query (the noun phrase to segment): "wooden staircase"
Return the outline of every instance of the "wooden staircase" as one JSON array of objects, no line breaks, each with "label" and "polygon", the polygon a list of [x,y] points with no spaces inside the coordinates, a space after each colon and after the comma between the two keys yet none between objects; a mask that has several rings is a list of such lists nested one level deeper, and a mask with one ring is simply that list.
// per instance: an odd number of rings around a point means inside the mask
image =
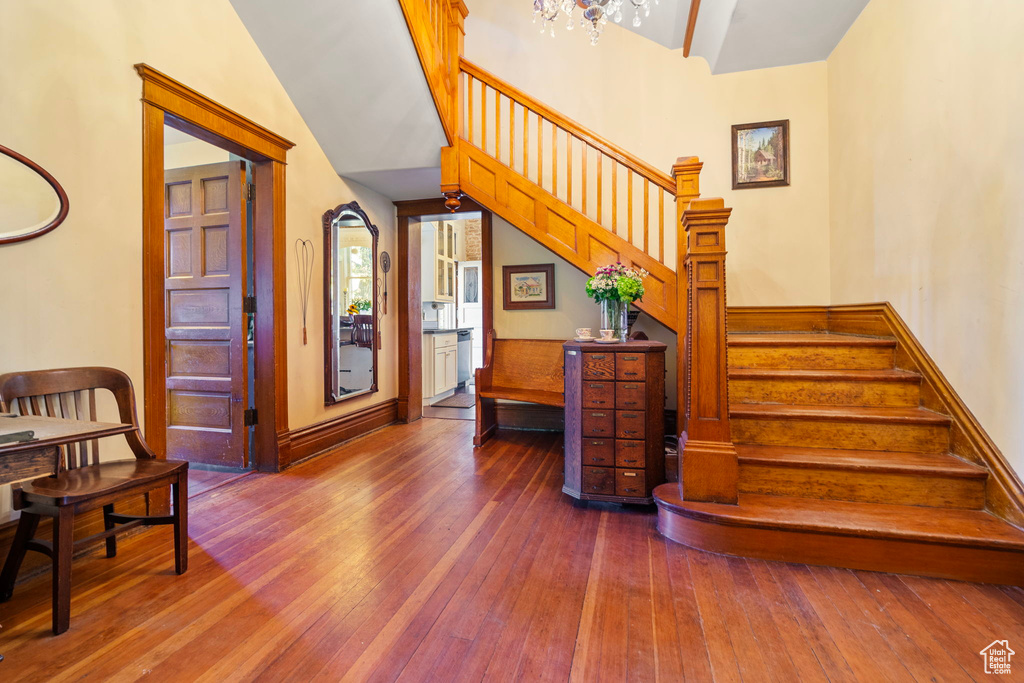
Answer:
[{"label": "wooden staircase", "polygon": [[675,483],[660,487],[659,527],[669,538],[693,546],[727,554],[1019,585],[1024,583],[1024,532],[985,510],[989,470],[950,453],[952,418],[921,406],[922,375],[896,368],[896,339],[823,333],[730,334],[728,342],[731,434],[739,460],[737,505],[682,500]]},{"label": "wooden staircase", "polygon": [[656,488],[660,532],[674,540],[710,551],[780,560],[1024,585],[1024,534],[1014,523],[1024,527],[1024,486],[890,306],[798,307],[726,313],[725,230],[731,211],[721,199],[700,199],[700,160],[680,157],[670,176],[461,57],[466,9],[462,0],[400,0],[449,144],[441,152],[442,191],[450,208],[465,194],[586,273],[616,261],[649,271],[640,308],[678,335],[676,380],[680,437],[679,481]]}]

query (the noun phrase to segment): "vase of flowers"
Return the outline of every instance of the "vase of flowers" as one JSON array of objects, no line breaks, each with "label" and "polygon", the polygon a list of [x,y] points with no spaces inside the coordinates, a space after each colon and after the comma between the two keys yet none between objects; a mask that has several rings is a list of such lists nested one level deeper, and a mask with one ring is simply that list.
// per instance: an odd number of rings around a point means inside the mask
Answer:
[{"label": "vase of flowers", "polygon": [[649,275],[645,270],[623,266],[620,262],[598,269],[595,275],[589,279],[586,285],[586,294],[601,304],[601,329],[614,329],[613,336],[625,342],[628,337],[628,323],[627,319],[630,303],[642,298],[644,293],[643,278]]}]

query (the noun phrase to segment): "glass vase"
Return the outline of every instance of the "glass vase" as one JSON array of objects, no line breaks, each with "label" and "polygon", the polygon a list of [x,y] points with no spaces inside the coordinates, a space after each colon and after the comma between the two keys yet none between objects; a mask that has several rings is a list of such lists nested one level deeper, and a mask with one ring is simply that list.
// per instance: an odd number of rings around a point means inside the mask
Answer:
[{"label": "glass vase", "polygon": [[609,329],[613,330],[612,338],[619,340],[624,340],[627,328],[626,319],[628,308],[628,303],[617,300],[606,299],[601,301],[601,330]]}]

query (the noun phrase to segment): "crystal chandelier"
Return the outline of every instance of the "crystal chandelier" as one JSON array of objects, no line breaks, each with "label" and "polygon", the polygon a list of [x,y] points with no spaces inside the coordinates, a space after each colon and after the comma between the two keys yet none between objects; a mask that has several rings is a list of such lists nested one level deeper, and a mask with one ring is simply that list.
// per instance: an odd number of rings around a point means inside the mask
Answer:
[{"label": "crystal chandelier", "polygon": [[[566,30],[570,31],[574,28],[573,13],[578,6],[581,10],[580,24],[586,32],[592,45],[596,45],[605,25],[610,17],[618,24],[623,20],[622,8],[627,2],[634,8],[633,27],[638,27],[642,24],[640,14],[642,10],[644,17],[649,16],[651,0],[533,0],[534,10],[534,23],[539,17],[541,25],[541,33],[548,32],[554,37],[554,24],[563,15],[567,18]],[[654,0],[654,4],[658,4],[658,0]]]}]

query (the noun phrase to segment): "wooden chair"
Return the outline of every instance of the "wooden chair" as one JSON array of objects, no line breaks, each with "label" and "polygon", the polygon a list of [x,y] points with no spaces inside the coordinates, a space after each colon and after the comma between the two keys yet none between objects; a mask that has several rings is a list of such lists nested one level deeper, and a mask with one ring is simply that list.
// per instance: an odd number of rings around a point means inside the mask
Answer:
[{"label": "wooden chair", "polygon": [[[70,620],[70,587],[72,555],[75,548],[105,538],[107,558],[116,556],[116,534],[139,525],[174,524],[175,570],[179,575],[187,570],[187,462],[159,460],[140,436],[133,387],[127,375],[115,369],[93,367],[0,374],[0,411],[97,422],[97,390],[108,390],[115,398],[120,422],[135,427],[124,435],[135,456],[134,460],[99,461],[98,441],[81,442],[63,447],[62,457],[55,464],[55,474],[13,488],[13,507],[22,511],[15,537],[0,576],[0,603],[9,600],[23,559],[27,550],[42,552],[51,558],[53,575],[52,623],[55,636],[67,630]],[[144,494],[148,500],[150,491],[171,485],[174,510],[169,516],[134,516],[115,513],[114,504],[118,501]],[[73,532],[75,515],[102,507],[105,531],[74,543]],[[53,518],[53,543],[34,537],[42,515]]]},{"label": "wooden chair", "polygon": [[360,314],[352,316],[354,328],[353,340],[358,347],[363,348],[372,348],[373,344],[373,315]]}]

